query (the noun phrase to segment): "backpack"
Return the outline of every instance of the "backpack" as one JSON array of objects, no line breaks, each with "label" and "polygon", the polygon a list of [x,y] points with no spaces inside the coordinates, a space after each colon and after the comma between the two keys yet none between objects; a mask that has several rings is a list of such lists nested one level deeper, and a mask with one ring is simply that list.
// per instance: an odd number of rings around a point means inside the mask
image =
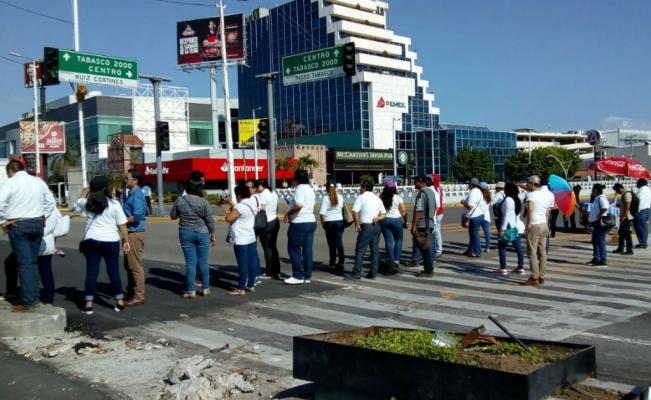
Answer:
[{"label": "backpack", "polygon": [[632,216],[634,216],[639,212],[640,202],[639,198],[635,193],[631,191],[626,191],[622,196],[622,197],[626,195],[626,193],[631,193],[632,197],[630,208],[630,212]]},{"label": "backpack", "polygon": [[258,212],[253,214],[255,214],[254,227],[254,231],[258,234],[265,229],[266,229],[268,223],[266,211],[260,208],[260,204],[258,198],[254,197],[258,206]]}]

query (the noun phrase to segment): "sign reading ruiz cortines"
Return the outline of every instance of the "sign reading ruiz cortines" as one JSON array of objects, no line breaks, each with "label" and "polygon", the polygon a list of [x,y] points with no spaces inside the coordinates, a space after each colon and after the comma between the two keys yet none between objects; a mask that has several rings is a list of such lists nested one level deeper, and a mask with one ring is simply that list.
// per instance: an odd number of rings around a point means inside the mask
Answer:
[{"label": "sign reading ruiz cortines", "polygon": [[[65,126],[63,122],[53,121],[39,121],[39,152],[53,154],[66,153],[65,138]],[[36,149],[35,147],[34,126],[34,121],[20,121],[19,126],[19,130],[22,154],[35,153]]]},{"label": "sign reading ruiz cortines", "polygon": [[[220,17],[207,18],[177,22],[177,64],[182,65],[200,64],[211,62],[222,62]],[[243,14],[224,15],[227,61],[234,61],[245,59],[244,43]]]}]

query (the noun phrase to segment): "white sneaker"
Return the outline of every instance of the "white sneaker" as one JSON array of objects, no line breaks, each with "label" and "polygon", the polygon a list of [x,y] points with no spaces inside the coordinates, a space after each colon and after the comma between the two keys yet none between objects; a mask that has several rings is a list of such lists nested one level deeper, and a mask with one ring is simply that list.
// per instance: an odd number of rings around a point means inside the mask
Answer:
[{"label": "white sneaker", "polygon": [[284,280],[284,283],[290,285],[295,285],[304,284],[305,282],[304,280],[300,280],[293,277],[291,277],[289,278]]}]

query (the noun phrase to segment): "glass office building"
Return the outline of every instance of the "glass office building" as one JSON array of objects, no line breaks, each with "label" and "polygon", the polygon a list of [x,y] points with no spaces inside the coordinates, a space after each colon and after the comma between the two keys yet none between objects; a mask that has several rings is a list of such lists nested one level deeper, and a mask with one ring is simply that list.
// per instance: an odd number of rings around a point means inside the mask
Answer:
[{"label": "glass office building", "polygon": [[434,95],[427,92],[429,83],[421,78],[422,68],[416,65],[416,53],[410,50],[411,40],[395,34],[387,28],[388,4],[383,1],[368,0],[354,4],[338,1],[294,0],[270,9],[258,8],[246,20],[247,65],[238,66],[240,118],[251,118],[255,108],[258,117],[268,116],[266,82],[255,76],[280,71],[283,57],[328,47],[354,42],[356,47],[357,74],[352,77],[340,77],[288,86],[284,86],[280,75],[273,83],[275,126],[279,143],[322,144],[330,148],[362,149],[389,149],[394,147],[394,132],[396,132],[397,148],[415,150],[415,133],[438,127],[439,109],[433,106]]},{"label": "glass office building", "polygon": [[442,175],[445,180],[454,181],[466,177],[453,177],[452,166],[456,155],[459,150],[465,148],[482,149],[488,152],[494,163],[496,179],[505,180],[504,162],[517,151],[517,140],[515,132],[504,132],[492,131],[487,128],[465,126],[441,125],[440,129],[429,132],[422,132],[417,134],[416,147],[416,169],[419,174],[429,174],[433,171]]}]

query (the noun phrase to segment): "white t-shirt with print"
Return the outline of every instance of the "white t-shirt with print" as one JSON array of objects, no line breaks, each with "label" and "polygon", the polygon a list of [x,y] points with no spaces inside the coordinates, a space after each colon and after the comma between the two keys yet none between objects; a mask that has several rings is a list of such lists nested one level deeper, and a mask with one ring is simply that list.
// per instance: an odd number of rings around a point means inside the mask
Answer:
[{"label": "white t-shirt with print", "polygon": [[85,226],[85,234],[82,240],[91,239],[102,242],[116,242],[121,240],[118,226],[127,223],[127,218],[119,202],[113,199],[108,199],[108,207],[99,215],[84,210],[87,202],[87,198],[79,198],[76,205],[81,209],[87,218]]}]

